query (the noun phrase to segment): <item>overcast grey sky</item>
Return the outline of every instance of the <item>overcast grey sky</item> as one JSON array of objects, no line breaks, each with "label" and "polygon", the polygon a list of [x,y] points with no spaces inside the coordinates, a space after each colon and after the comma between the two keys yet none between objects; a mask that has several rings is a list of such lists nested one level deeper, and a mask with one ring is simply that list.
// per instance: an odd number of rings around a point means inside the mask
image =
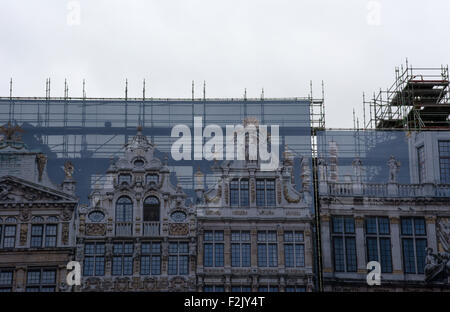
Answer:
[{"label": "overcast grey sky", "polygon": [[[191,80],[196,82],[196,96],[201,96],[203,79],[207,84],[207,97],[242,97],[246,87],[248,97],[258,97],[264,86],[266,97],[279,97],[308,96],[309,80],[313,81],[315,94],[319,96],[321,80],[325,82],[327,127],[352,127],[352,108],[362,117],[362,92],[370,93],[393,83],[395,67],[404,63],[406,56],[414,67],[436,67],[450,63],[450,41],[448,35],[450,27],[450,0],[381,0],[377,1],[359,0],[250,0],[158,0],[81,0],[77,1],[55,0],[2,0],[0,4],[0,96],[9,96],[9,77],[14,81],[14,96],[45,96],[45,78],[52,77],[52,96],[63,96],[64,77],[69,80],[69,96],[81,96],[82,78],[86,78],[86,89],[88,97],[123,97],[125,77],[129,79],[129,97],[140,97],[142,93],[142,79],[147,78],[147,97],[191,97]],[[79,21],[77,25],[77,3],[80,9]]]}]

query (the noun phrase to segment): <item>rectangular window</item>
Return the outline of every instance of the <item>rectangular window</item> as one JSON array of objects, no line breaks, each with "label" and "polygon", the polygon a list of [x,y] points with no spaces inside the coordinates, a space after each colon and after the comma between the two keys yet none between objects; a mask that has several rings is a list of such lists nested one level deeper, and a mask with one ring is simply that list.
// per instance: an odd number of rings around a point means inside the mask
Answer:
[{"label": "rectangular window", "polygon": [[170,275],[187,275],[189,270],[189,246],[187,242],[169,242],[169,251],[168,274]]},{"label": "rectangular window", "polygon": [[275,201],[275,181],[273,180],[266,180],[266,205],[269,206],[275,206],[276,202]]},{"label": "rectangular window", "polygon": [[256,180],[256,203],[258,207],[268,207],[275,206],[275,181],[266,179]]},{"label": "rectangular window", "polygon": [[424,146],[422,146],[418,148],[417,147],[418,166],[418,171],[419,183],[423,183],[426,176],[425,156],[425,151]]},{"label": "rectangular window", "polygon": [[120,242],[118,243],[114,243],[113,246],[112,272],[112,275],[133,275],[133,251],[134,247],[132,242]]},{"label": "rectangular window", "polygon": [[274,286],[271,285],[267,286],[259,286],[258,288],[258,292],[277,292],[279,291],[278,286]]},{"label": "rectangular window", "polygon": [[105,243],[85,243],[85,252],[83,272],[83,276],[104,276],[105,270]]},{"label": "rectangular window", "polygon": [[203,291],[206,292],[224,292],[224,286],[222,285],[206,285],[205,287],[204,285]]},{"label": "rectangular window", "polygon": [[443,184],[450,184],[450,141],[440,141],[438,142],[439,148],[439,155],[440,175],[440,183]]},{"label": "rectangular window", "polygon": [[251,292],[251,286],[232,286],[231,288],[231,292]]},{"label": "rectangular window", "polygon": [[157,184],[159,179],[157,174],[149,174],[147,175],[146,176],[146,183],[147,185],[151,183],[153,183]]},{"label": "rectangular window", "polygon": [[31,230],[31,247],[42,247],[43,237],[43,225],[32,225]]},{"label": "rectangular window", "polygon": [[131,185],[132,179],[132,178],[131,174],[119,174],[118,179],[118,184],[120,185],[125,182],[129,184],[130,185]]},{"label": "rectangular window", "polygon": [[355,226],[353,217],[341,216],[332,216],[332,246],[334,258],[334,264],[336,272],[356,272],[357,268],[356,259],[356,249],[355,230]]},{"label": "rectangular window", "polygon": [[231,206],[235,206],[233,207],[239,206],[239,181],[237,180],[232,180],[230,184],[230,200]]},{"label": "rectangular window", "polygon": [[231,265],[234,267],[250,267],[251,263],[251,252],[250,235],[250,231],[233,231],[231,234]]},{"label": "rectangular window", "polygon": [[284,243],[285,263],[286,267],[302,267],[305,265],[304,244],[304,237],[303,232],[293,231],[284,231]]},{"label": "rectangular window", "polygon": [[56,246],[57,238],[57,225],[55,224],[47,224],[45,228],[45,247],[54,247]]},{"label": "rectangular window", "polygon": [[146,242],[141,244],[141,264],[140,269],[141,271],[141,275],[161,275],[161,242]]},{"label": "rectangular window", "polygon": [[204,231],[204,267],[224,267],[224,231]]},{"label": "rectangular window", "polygon": [[241,207],[248,207],[249,205],[249,184],[248,180],[241,180],[240,183],[240,203]]},{"label": "rectangular window", "polygon": [[12,291],[13,281],[13,270],[11,269],[0,269],[0,292],[10,292]]},{"label": "rectangular window", "polygon": [[414,274],[423,274],[424,270],[426,253],[425,249],[427,244],[426,230],[424,218],[418,217],[405,217],[401,219],[402,248],[404,271],[405,273]]},{"label": "rectangular window", "polygon": [[[3,248],[13,248],[15,247],[16,229],[16,225],[4,225],[3,242]],[[0,241],[1,244],[1,240]]]},{"label": "rectangular window", "polygon": [[38,225],[34,224],[31,228],[31,247],[35,248],[39,248],[44,246],[47,247],[56,247],[57,237],[57,224],[52,224],[44,225],[40,224]]},{"label": "rectangular window", "polygon": [[265,206],[265,180],[257,180],[256,183],[256,203],[258,207],[262,207]]},{"label": "rectangular window", "polygon": [[257,251],[258,267],[278,267],[277,252],[277,238],[276,231],[258,231],[257,237],[258,243],[257,247]]},{"label": "rectangular window", "polygon": [[230,203],[232,207],[248,207],[249,205],[249,182],[246,178],[241,180],[235,179],[230,182]]},{"label": "rectangular window", "polygon": [[392,273],[392,266],[391,243],[390,239],[389,218],[387,217],[367,217],[365,221],[366,225],[366,239],[367,257],[368,261],[378,261],[380,264],[382,273]]},{"label": "rectangular window", "polygon": [[38,268],[33,269],[29,269],[27,272],[27,276],[26,291],[29,292],[54,292],[56,288],[56,269]]},{"label": "rectangular window", "polygon": [[285,291],[288,292],[306,292],[306,287],[304,286],[286,286]]}]

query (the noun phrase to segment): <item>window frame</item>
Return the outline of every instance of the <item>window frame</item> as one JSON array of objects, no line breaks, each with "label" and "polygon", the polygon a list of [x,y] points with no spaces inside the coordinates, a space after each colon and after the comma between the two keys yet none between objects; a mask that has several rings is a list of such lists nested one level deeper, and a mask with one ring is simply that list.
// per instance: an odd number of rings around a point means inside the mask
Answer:
[{"label": "window frame", "polygon": [[[381,216],[368,216],[365,220],[365,227],[366,249],[366,253],[367,261],[378,261],[381,266],[381,273],[392,273],[393,271],[392,250],[391,233],[389,217]],[[376,259],[371,260],[369,248],[369,240],[376,240]],[[387,239],[389,246],[389,255],[383,254],[382,241],[386,241]],[[387,219],[387,232],[381,232],[380,220],[385,220],[383,219]],[[368,222],[373,219],[375,220],[375,232],[369,232]],[[390,265],[387,267],[385,266],[386,262]],[[386,261],[384,260],[387,255]]]},{"label": "window frame", "polygon": [[[106,259],[105,258],[106,246],[104,242],[89,242],[84,245],[84,249],[83,254],[84,254],[83,267],[83,276],[105,276]],[[92,274],[86,274],[86,266],[92,264]],[[93,246],[93,253],[87,253],[87,246]],[[98,246],[102,246],[102,252],[98,252]],[[86,259],[92,260],[92,262],[87,262]]]},{"label": "window frame", "polygon": [[[357,267],[356,232],[355,221],[353,216],[340,215],[336,215],[331,217],[331,247],[333,258],[334,272],[357,272]],[[342,254],[340,255],[343,259],[343,269],[338,269],[336,255],[336,243],[338,240],[342,242]],[[342,231],[335,230],[335,220],[339,220],[337,219],[342,219],[341,228],[342,226]],[[352,231],[348,230],[348,224],[346,221],[350,219],[352,220]],[[351,250],[354,250],[354,254],[349,254],[349,246],[352,239],[353,241]],[[351,261],[349,261],[350,256],[352,256]]]},{"label": "window frame", "polygon": [[[440,183],[443,184],[450,184],[450,140],[438,140],[438,144],[439,164],[439,169]],[[441,144],[448,144],[448,148],[447,146],[444,148],[449,149],[448,155],[442,155],[443,153],[441,146]],[[444,171],[447,174],[443,174],[443,170],[442,166],[443,164],[443,160],[449,160],[446,163],[449,167],[447,171]],[[443,176],[447,177],[445,178],[445,180]]]},{"label": "window frame", "polygon": [[[203,234],[203,262],[205,267],[224,267],[224,261],[225,245],[224,230],[205,230]],[[211,239],[209,239],[209,234],[211,234]],[[208,254],[210,250],[211,254]]]},{"label": "window frame", "polygon": [[[403,270],[405,274],[424,274],[425,261],[426,253],[426,249],[428,236],[426,226],[426,221],[424,217],[400,217],[400,228],[402,260],[403,266]],[[412,242],[412,249],[409,250],[408,254],[412,254],[414,261],[414,270],[410,270],[410,263],[406,263],[411,261],[406,256],[406,246],[405,242]],[[410,220],[411,229],[411,233],[407,233],[404,229],[404,220]],[[420,220],[423,225],[423,233],[417,233],[416,221]],[[418,251],[418,242],[424,243],[425,247],[420,257]],[[424,265],[419,265],[419,258],[423,264]]]}]

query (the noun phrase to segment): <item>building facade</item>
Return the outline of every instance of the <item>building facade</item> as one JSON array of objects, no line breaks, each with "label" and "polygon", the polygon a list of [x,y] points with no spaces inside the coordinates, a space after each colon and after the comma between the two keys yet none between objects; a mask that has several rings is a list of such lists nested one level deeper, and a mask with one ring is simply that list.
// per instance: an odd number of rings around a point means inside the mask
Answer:
[{"label": "building facade", "polygon": [[51,291],[69,291],[70,287],[66,283],[66,265],[74,257],[75,235],[75,211],[78,201],[75,195],[75,181],[72,176],[74,168],[69,161],[64,165],[65,177],[61,185],[57,186],[47,176],[47,157],[41,153],[30,151],[20,138],[19,133],[22,129],[10,125],[1,128],[3,136],[0,144],[0,291],[36,291],[40,292]]},{"label": "building facade", "polygon": [[80,291],[194,291],[196,287],[196,223],[194,207],[186,205],[186,195],[180,187],[171,184],[171,173],[166,163],[154,156],[155,146],[139,131],[125,147],[124,156],[112,162],[108,170],[106,183],[100,187],[96,186],[90,196],[90,204],[79,207],[79,223],[77,235],[76,258],[82,265],[82,285],[76,288]]},{"label": "building facade", "polygon": [[[395,137],[400,137],[400,141],[391,141],[377,142],[378,146],[388,142],[387,150],[374,157],[379,151],[374,147],[366,150],[371,152],[364,155],[366,145],[362,148],[365,160],[357,157],[352,161],[340,159],[339,155],[346,155],[344,151],[340,153],[339,148],[345,149],[345,143],[339,144],[332,139],[327,142],[328,151],[327,156],[318,160],[319,180],[319,194],[321,242],[324,291],[435,291],[450,290],[449,224],[450,214],[449,204],[450,198],[449,162],[450,156],[450,135],[448,131],[423,131],[407,134],[400,132],[389,134]],[[374,268],[367,264],[372,261],[376,261],[380,264],[381,274],[381,285],[369,286],[367,280],[368,273]],[[376,176],[386,179],[375,183],[367,180],[368,172],[375,167],[370,164],[378,163],[378,167],[384,166]],[[340,181],[340,162],[353,173]],[[395,149],[393,142],[400,145],[404,143],[406,149]],[[389,153],[397,153],[397,157],[404,157],[402,162]],[[335,137],[340,133],[333,133]],[[329,133],[327,138],[333,135]]]},{"label": "building facade", "polygon": [[[302,160],[301,171],[302,185],[297,189],[294,180],[294,158],[288,149],[284,153],[284,160],[276,170],[262,171],[258,160],[243,160],[225,161],[212,166],[217,182],[209,189],[205,189],[203,173],[197,170],[196,179],[198,240],[197,269],[197,291],[242,291],[275,292],[313,291],[315,280],[313,271],[314,245],[312,202],[310,159],[306,155]],[[253,120],[254,125],[258,126],[257,120]]]}]

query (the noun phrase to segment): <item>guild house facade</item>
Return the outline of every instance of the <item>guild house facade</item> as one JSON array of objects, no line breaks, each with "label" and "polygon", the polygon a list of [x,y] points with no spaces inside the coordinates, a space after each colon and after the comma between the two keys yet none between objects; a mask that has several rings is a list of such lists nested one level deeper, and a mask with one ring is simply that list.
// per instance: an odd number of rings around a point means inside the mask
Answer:
[{"label": "guild house facade", "polygon": [[75,211],[78,201],[75,195],[75,181],[72,176],[74,168],[69,161],[64,166],[65,177],[60,185],[54,184],[47,175],[47,156],[41,153],[30,151],[20,138],[21,129],[17,126],[13,128],[10,124],[1,128],[3,138],[0,142],[0,291],[33,292],[69,291],[70,287],[66,283],[66,264],[74,258],[75,235]]},{"label": "guild house facade", "polygon": [[[321,243],[324,291],[450,291],[450,251],[449,247],[450,211],[449,207],[450,197],[450,135],[449,131],[397,132],[386,132],[381,136],[375,132],[366,134],[364,145],[356,158],[353,153],[346,149],[350,140],[342,139],[339,143],[337,138],[354,138],[352,134],[331,131],[323,137],[324,146],[329,150],[318,160],[319,178],[319,192]],[[366,275],[375,268],[366,266],[371,261],[377,261],[380,265],[380,284],[369,286]],[[375,146],[385,146],[386,150],[378,150]],[[365,155],[366,148],[372,152]],[[372,171],[372,181],[368,181]],[[343,176],[340,171],[349,173]],[[379,140],[374,144],[370,140]]]}]

